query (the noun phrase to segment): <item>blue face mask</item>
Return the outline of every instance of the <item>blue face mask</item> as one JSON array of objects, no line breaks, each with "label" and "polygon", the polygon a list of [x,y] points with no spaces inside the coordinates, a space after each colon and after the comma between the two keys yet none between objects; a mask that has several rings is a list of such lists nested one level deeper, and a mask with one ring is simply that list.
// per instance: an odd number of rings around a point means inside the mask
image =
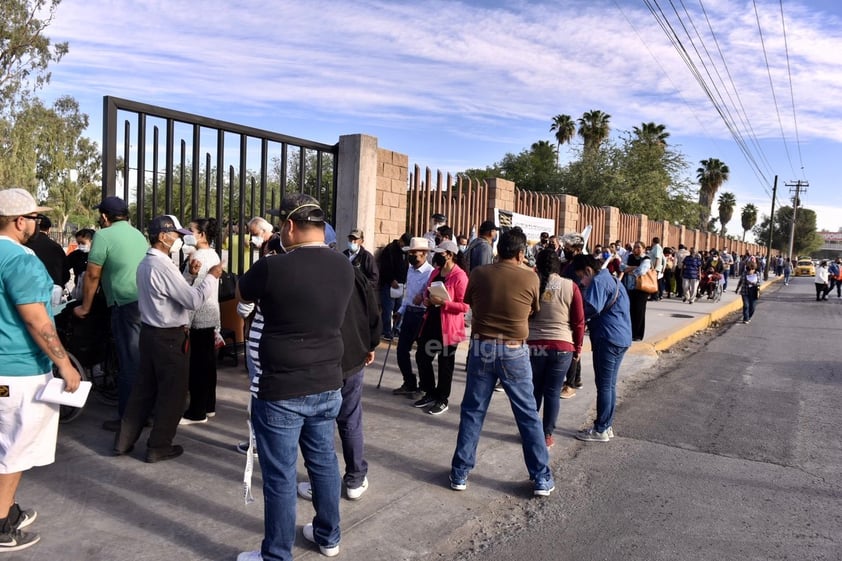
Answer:
[{"label": "blue face mask", "polygon": [[359,249],[359,245],[358,243],[349,241],[347,245],[348,245],[348,248],[351,253],[356,253]]}]

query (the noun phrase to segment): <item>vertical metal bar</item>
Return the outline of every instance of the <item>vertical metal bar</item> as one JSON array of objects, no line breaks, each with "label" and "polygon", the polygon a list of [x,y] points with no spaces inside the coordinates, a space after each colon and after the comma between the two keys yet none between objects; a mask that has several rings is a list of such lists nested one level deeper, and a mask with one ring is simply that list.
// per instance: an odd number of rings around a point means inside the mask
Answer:
[{"label": "vertical metal bar", "polygon": [[[211,216],[211,191],[210,193],[211,185],[211,157],[210,153],[206,153],[205,176],[205,194],[204,216],[207,217]],[[221,244],[217,242],[217,251],[221,251]],[[221,218],[218,215],[217,220],[219,225],[222,225]]]},{"label": "vertical metal bar", "polygon": [[[217,130],[217,142],[216,155],[217,159],[216,170],[216,208],[217,219],[220,224],[227,224],[228,228],[227,237],[228,256],[227,270],[231,272],[233,260],[231,249],[233,245],[233,225],[229,219],[226,223],[224,212],[224,154],[225,150],[224,139],[224,132],[221,130]],[[220,228],[218,235],[218,246],[220,253],[223,245],[222,236],[223,228]]]},{"label": "vertical metal bar", "polygon": [[[117,108],[111,96],[105,96],[103,99],[103,158],[102,197],[116,195],[116,191],[117,125]],[[127,179],[124,174],[124,181]]]},{"label": "vertical metal bar", "polygon": [[[140,113],[138,117],[137,150],[137,180],[135,196],[136,196],[136,214],[135,223],[140,230],[143,231],[145,222],[144,220],[143,203],[145,188],[145,155],[146,151],[145,147],[146,137],[146,114]],[[128,183],[125,187],[127,194],[125,200],[127,204],[130,204],[130,198],[128,192]]]},{"label": "vertical metal bar", "polygon": [[305,187],[306,167],[306,151],[303,147],[299,147],[299,172],[298,185],[300,193],[306,193]]},{"label": "vertical metal bar", "polygon": [[153,162],[152,193],[150,205],[150,211],[149,215],[152,219],[157,215],[157,211],[159,172],[159,130],[156,125],[153,129]]},{"label": "vertical metal bar", "polygon": [[165,151],[166,157],[166,166],[167,172],[165,176],[165,199],[164,206],[166,215],[172,212],[173,179],[174,151],[174,121],[168,118],[166,121]]},{"label": "vertical metal bar", "polygon": [[200,161],[200,125],[194,124],[193,128],[191,168],[191,212],[194,218],[200,216],[200,189],[199,185]]},{"label": "vertical metal bar", "polygon": [[[240,229],[243,229],[246,223],[245,217],[247,158],[247,143],[248,137],[244,134],[240,135],[239,181],[238,186],[239,186],[238,222]],[[244,271],[244,249],[242,242],[239,248],[242,257],[240,263],[240,272]],[[249,260],[251,262],[251,255]]]},{"label": "vertical metal bar", "polygon": [[280,202],[286,193],[287,189],[288,159],[288,147],[287,143],[282,143],[281,150],[281,170],[279,202]]},{"label": "vertical metal bar", "polygon": [[[129,204],[128,191],[128,187],[130,180],[129,176],[130,170],[131,146],[131,124],[129,120],[126,120],[124,124],[123,149],[124,147],[123,168],[122,172],[123,184],[123,192],[120,194],[125,202]],[[117,195],[116,188],[116,178],[115,180],[115,191],[110,195]]]},{"label": "vertical metal bar", "polygon": [[185,170],[186,166],[186,142],[182,139],[180,142],[180,158],[179,181],[179,211],[173,214],[179,217],[180,222],[184,225],[186,216],[185,203],[185,186],[186,174]]},{"label": "vertical metal bar", "polygon": [[252,212],[252,216],[264,216],[267,210],[266,205],[266,198],[268,178],[268,163],[269,159],[268,155],[269,147],[267,139],[262,139],[261,143],[260,184],[260,191],[258,204],[256,213]]}]

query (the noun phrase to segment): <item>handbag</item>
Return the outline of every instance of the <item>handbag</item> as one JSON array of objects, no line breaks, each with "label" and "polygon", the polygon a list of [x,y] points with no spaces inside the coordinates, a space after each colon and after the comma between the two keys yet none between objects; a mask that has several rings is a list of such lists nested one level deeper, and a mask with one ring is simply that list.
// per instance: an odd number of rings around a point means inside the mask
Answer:
[{"label": "handbag", "polygon": [[635,289],[648,294],[652,294],[657,293],[658,287],[657,270],[650,268],[646,273],[637,277],[635,281]]},{"label": "handbag", "polygon": [[402,283],[398,283],[398,287],[396,288],[390,286],[390,298],[394,299],[398,299],[403,298],[405,285]]}]

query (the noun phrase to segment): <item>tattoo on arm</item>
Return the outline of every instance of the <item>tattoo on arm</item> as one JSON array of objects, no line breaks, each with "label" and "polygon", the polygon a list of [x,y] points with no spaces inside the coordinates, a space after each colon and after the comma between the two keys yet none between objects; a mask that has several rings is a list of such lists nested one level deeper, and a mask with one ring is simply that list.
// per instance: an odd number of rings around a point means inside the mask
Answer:
[{"label": "tattoo on arm", "polygon": [[46,324],[39,333],[45,342],[49,353],[52,359],[63,359],[67,356],[64,348],[53,325],[51,324]]}]

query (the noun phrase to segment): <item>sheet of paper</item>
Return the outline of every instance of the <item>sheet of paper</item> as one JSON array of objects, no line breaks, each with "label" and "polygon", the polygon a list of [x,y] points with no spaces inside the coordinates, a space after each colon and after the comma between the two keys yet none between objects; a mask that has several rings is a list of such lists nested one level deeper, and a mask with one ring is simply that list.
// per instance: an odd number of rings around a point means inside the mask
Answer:
[{"label": "sheet of paper", "polygon": [[63,379],[59,378],[52,378],[41,390],[37,397],[38,400],[46,402],[75,407],[83,407],[85,404],[91,389],[92,385],[90,381],[82,381],[78,389],[72,393],[64,391],[65,383]]},{"label": "sheet of paper", "polygon": [[445,287],[443,282],[440,281],[432,282],[429,288],[430,295],[438,297],[446,301],[450,301],[451,300],[450,296]]}]

